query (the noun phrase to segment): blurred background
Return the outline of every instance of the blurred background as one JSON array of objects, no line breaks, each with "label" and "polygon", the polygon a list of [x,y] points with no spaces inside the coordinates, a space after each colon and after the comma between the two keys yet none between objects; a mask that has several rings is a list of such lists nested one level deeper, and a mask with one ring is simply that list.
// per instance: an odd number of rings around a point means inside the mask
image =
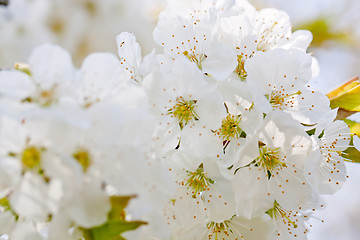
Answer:
[{"label": "blurred background", "polygon": [[[147,54],[156,47],[152,37],[152,32],[156,24],[158,16],[165,5],[166,0],[0,0],[0,68],[12,68],[15,62],[25,62],[34,47],[45,42],[52,42],[60,45],[71,52],[76,66],[80,65],[84,57],[90,53],[98,51],[117,52],[117,48],[115,40],[116,35],[124,31],[133,32],[141,46],[143,55]],[[258,9],[273,7],[286,11],[290,16],[294,29],[308,29],[313,33],[314,39],[309,51],[317,58],[320,66],[320,74],[311,81],[311,87],[325,93],[346,81],[360,74],[360,0],[249,0]],[[311,221],[313,226],[308,240],[353,240],[360,239],[360,164],[352,163],[347,163],[349,180],[340,191],[333,196],[325,196],[328,203],[325,210],[316,212]]]}]

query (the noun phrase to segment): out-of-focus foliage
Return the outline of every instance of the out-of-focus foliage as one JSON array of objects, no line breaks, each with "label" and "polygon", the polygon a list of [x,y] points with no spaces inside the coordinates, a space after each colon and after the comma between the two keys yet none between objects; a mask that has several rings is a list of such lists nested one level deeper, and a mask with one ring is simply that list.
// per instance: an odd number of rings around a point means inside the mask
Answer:
[{"label": "out-of-focus foliage", "polygon": [[312,20],[305,23],[297,27],[300,29],[306,29],[312,32],[313,33],[313,37],[312,46],[318,47],[322,46],[325,42],[330,40],[340,42],[344,44],[348,44],[351,42],[351,38],[348,33],[345,32],[335,31],[330,27],[334,24],[332,24],[330,18],[331,17],[321,16],[318,19]]}]

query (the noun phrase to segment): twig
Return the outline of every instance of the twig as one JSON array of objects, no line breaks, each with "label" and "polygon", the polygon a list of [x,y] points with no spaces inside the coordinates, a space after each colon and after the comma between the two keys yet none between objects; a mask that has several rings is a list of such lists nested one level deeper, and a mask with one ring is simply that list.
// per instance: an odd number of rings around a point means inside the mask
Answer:
[{"label": "twig", "polygon": [[3,5],[7,6],[9,2],[9,0],[0,0],[0,5]]}]

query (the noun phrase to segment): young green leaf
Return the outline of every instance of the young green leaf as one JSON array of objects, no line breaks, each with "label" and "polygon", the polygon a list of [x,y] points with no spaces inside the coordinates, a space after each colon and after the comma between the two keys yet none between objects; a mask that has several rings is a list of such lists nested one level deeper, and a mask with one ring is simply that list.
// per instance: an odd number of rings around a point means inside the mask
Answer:
[{"label": "young green leaf", "polygon": [[138,221],[130,221],[130,222],[123,220],[110,220],[102,226],[86,230],[85,231],[84,235],[85,239],[98,240],[126,240],[120,235],[124,232],[136,229],[142,225],[146,224],[146,222]]},{"label": "young green leaf", "polygon": [[355,113],[360,111],[360,82],[358,77],[356,77],[327,94],[327,95],[330,100],[330,107],[333,108],[339,108],[338,112],[338,116],[337,119],[343,119]]},{"label": "young green leaf", "polygon": [[130,196],[114,196],[110,197],[112,208],[108,215],[108,221],[104,224],[100,226],[89,229],[82,229],[84,239],[89,240],[126,240],[120,235],[124,232],[134,230],[143,225],[148,223],[141,221],[126,221],[126,213],[125,209],[131,199],[137,197],[134,195]]}]

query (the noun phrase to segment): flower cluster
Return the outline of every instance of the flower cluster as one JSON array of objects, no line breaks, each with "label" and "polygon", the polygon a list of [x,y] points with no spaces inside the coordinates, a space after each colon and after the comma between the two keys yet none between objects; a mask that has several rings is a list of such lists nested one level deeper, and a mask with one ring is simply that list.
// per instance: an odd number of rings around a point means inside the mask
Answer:
[{"label": "flower cluster", "polygon": [[88,229],[106,223],[111,206],[111,196],[138,196],[128,211],[136,218],[139,214],[145,221],[147,215],[161,216],[161,207],[168,199],[168,191],[170,183],[167,179],[167,171],[153,155],[150,146],[155,120],[148,110],[148,101],[144,90],[131,84],[118,58],[112,54],[100,53],[89,55],[78,70],[74,68],[69,54],[58,46],[50,45],[43,45],[34,50],[27,65],[17,65],[16,70],[0,72],[1,92],[1,193],[0,197],[9,210],[1,212],[1,234],[7,233],[13,239],[43,239],[38,232],[48,228],[48,239],[79,239],[84,229]]},{"label": "flower cluster", "polygon": [[44,45],[34,50],[27,65],[17,64],[14,70],[0,72],[0,104],[1,108],[0,149],[0,197],[3,210],[0,215],[0,234],[7,234],[13,239],[86,239],[99,239],[90,234],[92,229],[106,225],[112,217],[114,196],[135,196],[126,209],[124,221],[142,220],[148,224],[121,235],[131,239],[192,239],[196,240],[245,239],[305,239],[310,227],[308,220],[314,211],[325,206],[320,194],[332,194],[339,190],[346,179],[343,151],[349,146],[350,130],[343,121],[335,121],[337,110],[331,110],[326,96],[311,89],[308,83],[317,70],[312,56],[306,52],[313,36],[307,31],[292,32],[288,14],[275,9],[265,9],[258,11],[245,0],[209,0],[183,1],[171,0],[160,16],[154,35],[155,42],[163,48],[163,53],[142,56],[140,47],[133,34],[124,32],[117,36],[119,58],[107,53],[92,54],[86,58],[80,69],[74,68],[68,54],[58,46]]}]

